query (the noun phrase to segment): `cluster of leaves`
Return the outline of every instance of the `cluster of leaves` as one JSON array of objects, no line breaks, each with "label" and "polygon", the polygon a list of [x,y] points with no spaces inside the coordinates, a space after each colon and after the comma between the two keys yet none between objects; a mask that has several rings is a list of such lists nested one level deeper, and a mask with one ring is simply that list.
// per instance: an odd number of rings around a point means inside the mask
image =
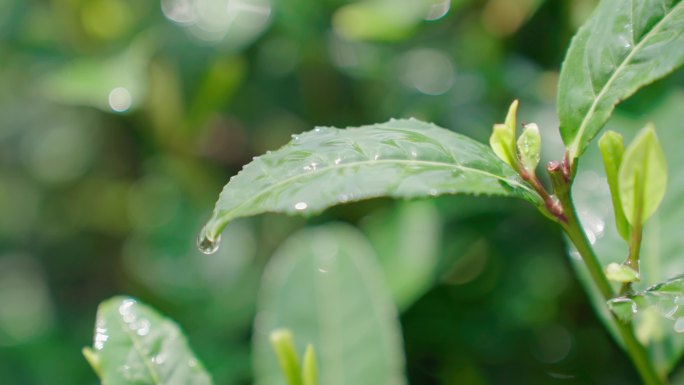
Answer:
[{"label": "cluster of leaves", "polygon": [[[535,174],[542,148],[538,125],[529,123],[518,140],[515,134],[517,102],[513,103],[504,124],[496,125],[490,141],[492,150],[464,136],[414,120],[392,120],[383,124],[345,129],[321,128],[293,137],[291,144],[255,159],[224,187],[211,219],[202,231],[199,243],[213,253],[225,226],[235,218],[265,213],[314,214],[336,204],[382,196],[409,198],[465,193],[524,198],[566,227],[571,208],[562,198],[548,193]],[[592,139],[606,123],[618,101],[627,98],[639,88],[663,76],[684,62],[684,52],[678,48],[684,38],[684,3],[653,2],[639,9],[607,0],[601,3],[590,20],[580,29],[569,50],[560,77],[558,105],[562,136],[568,149],[561,164],[563,176],[570,183],[576,175],[578,160]],[[351,343],[372,334],[382,339],[372,346],[380,348],[397,343],[389,323],[363,328],[364,333],[352,333],[353,340],[341,335],[351,324],[365,320],[361,303],[342,298],[331,306],[327,305],[336,292],[355,290],[339,284],[336,274],[349,274],[362,263],[363,250],[350,251],[348,245],[361,245],[364,241],[343,229],[317,234],[302,233],[283,248],[284,256],[274,256],[275,273],[268,269],[264,278],[262,310],[255,326],[259,347],[259,332],[283,326],[302,329],[303,334],[314,332],[320,336],[309,336],[321,345],[323,376],[331,383],[350,372],[371,383],[401,383],[401,365],[392,359],[397,347],[354,357]],[[610,299],[610,305],[625,320],[621,307],[626,303],[632,312],[665,295],[676,308],[665,315],[674,318],[682,293],[680,278],[654,286],[641,293],[632,293],[632,283],[640,280],[639,259],[643,223],[655,213],[665,194],[666,177],[665,158],[652,126],[647,126],[624,152],[622,137],[611,131],[600,141],[619,234],[628,242],[629,256],[623,265],[609,264],[606,276],[625,285],[629,297]],[[370,267],[358,271],[368,292],[349,297],[371,301],[366,307],[378,315],[367,320],[387,320],[388,301],[372,296],[383,291],[370,288],[383,280]],[[303,383],[289,335],[276,334],[275,346],[282,367],[290,384]],[[663,360],[655,344],[677,344],[678,336],[670,334],[664,338],[645,342],[662,377],[682,352],[679,347]],[[293,305],[311,295],[329,293],[311,309]],[[600,287],[599,301],[605,300],[607,292],[594,277],[586,285]],[[374,372],[349,369],[355,365],[371,367]],[[260,376],[270,372],[267,365],[256,369]],[[607,65],[603,52],[613,53]]]}]

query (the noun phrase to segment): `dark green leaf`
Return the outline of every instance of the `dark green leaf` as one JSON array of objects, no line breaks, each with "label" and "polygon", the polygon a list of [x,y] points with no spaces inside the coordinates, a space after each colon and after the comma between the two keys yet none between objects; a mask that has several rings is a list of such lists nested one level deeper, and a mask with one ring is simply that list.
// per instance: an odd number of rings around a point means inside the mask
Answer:
[{"label": "dark green leaf", "polygon": [[256,383],[260,385],[276,385],[285,383],[269,343],[270,330],[286,328],[292,331],[299,353],[309,343],[314,345],[318,354],[319,384],[334,385],[399,385],[407,383],[403,377],[404,365],[401,337],[397,312],[386,289],[372,249],[363,236],[355,229],[345,225],[334,224],[312,229],[307,229],[295,234],[276,252],[264,273],[257,316],[255,322],[254,344]]},{"label": "dark green leaf", "polygon": [[616,104],[630,96],[640,88],[668,74],[684,62],[684,2],[677,0],[646,0],[642,1],[602,0],[589,20],[578,32],[572,41],[561,71],[557,100],[561,134],[573,160],[577,158],[610,117]]},{"label": "dark green leaf", "polygon": [[411,119],[407,120],[392,120],[387,123],[348,129],[319,128],[295,137],[289,144],[278,150],[256,158],[227,184],[220,195],[212,216],[203,232],[202,248],[211,251],[210,243],[216,240],[227,223],[236,218],[270,212],[293,214],[315,214],[332,205],[375,197],[386,196],[398,198],[408,198],[463,193],[519,197],[539,205],[539,197],[505,164],[487,147],[466,137],[436,126]]},{"label": "dark green leaf", "polygon": [[105,385],[212,385],[212,380],[202,365],[192,353],[182,332],[174,322],[164,317],[151,308],[127,297],[115,297],[101,303],[98,309],[93,349],[86,349],[86,356]]}]

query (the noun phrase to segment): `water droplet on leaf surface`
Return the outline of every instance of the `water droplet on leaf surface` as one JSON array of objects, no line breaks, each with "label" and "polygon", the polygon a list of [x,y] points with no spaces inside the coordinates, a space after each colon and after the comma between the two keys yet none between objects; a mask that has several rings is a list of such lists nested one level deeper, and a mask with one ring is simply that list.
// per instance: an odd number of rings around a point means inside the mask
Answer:
[{"label": "water droplet on leaf surface", "polygon": [[631,320],[638,311],[638,307],[635,301],[629,298],[616,298],[609,301],[608,304],[610,309],[616,316],[622,320],[627,321]]}]

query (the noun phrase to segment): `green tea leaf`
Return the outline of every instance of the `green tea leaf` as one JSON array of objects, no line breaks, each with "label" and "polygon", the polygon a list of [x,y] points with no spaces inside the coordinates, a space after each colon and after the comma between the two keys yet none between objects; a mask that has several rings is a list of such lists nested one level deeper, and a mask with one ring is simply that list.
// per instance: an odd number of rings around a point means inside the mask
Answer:
[{"label": "green tea leaf", "polygon": [[664,154],[656,135],[653,125],[649,125],[644,128],[627,149],[620,167],[618,177],[619,192],[623,210],[629,223],[634,226],[645,222],[656,210],[662,201],[665,194],[667,182],[667,166]]},{"label": "green tea leaf", "polygon": [[190,349],[182,332],[174,322],[164,317],[151,308],[131,298],[123,297],[115,297],[101,303],[98,309],[93,349],[85,349],[84,353],[105,385],[211,385],[212,381],[209,375]]},{"label": "green tea leaf", "polygon": [[615,216],[615,220],[618,232],[623,239],[627,240],[629,236],[630,228],[625,216],[620,199],[618,183],[618,175],[620,164],[621,166],[624,150],[624,143],[622,135],[614,131],[607,131],[598,141],[602,157],[607,180],[610,191],[613,208]]},{"label": "green tea leaf", "polygon": [[642,1],[602,0],[587,23],[581,27],[573,39],[562,67],[559,83],[557,102],[561,134],[573,160],[581,154],[591,140],[602,128],[612,113],[616,104],[630,96],[640,88],[670,73],[684,63],[684,0],[646,0]]},{"label": "green tea leaf", "polygon": [[270,212],[312,215],[336,204],[376,197],[414,198],[458,193],[496,195],[518,197],[540,205],[540,198],[508,166],[499,160],[489,148],[466,137],[431,124],[411,120],[392,120],[386,123],[349,129],[320,128],[294,137],[289,144],[276,151],[257,157],[225,186],[216,204],[212,217],[205,227],[199,244],[210,252],[209,244],[215,241],[228,222],[236,218]]},{"label": "green tea leaf", "polygon": [[269,331],[278,328],[286,328],[292,331],[299,352],[307,344],[314,344],[318,356],[319,384],[332,385],[406,385],[401,336],[397,312],[385,287],[373,250],[361,233],[348,225],[332,224],[298,232],[286,241],[272,258],[263,275],[259,305],[254,327],[254,366],[257,385],[276,385],[284,383],[268,338]]}]

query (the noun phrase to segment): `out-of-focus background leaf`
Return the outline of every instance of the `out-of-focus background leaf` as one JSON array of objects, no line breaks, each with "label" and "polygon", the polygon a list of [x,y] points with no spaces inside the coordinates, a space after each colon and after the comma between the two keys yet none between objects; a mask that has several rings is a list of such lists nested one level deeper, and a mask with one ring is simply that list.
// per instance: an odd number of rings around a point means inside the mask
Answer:
[{"label": "out-of-focus background leaf", "polygon": [[300,353],[308,343],[315,346],[321,383],[344,385],[352,384],[367,385],[377,384],[398,385],[407,384],[404,375],[404,360],[397,311],[387,290],[373,249],[358,230],[339,224],[331,224],[297,232],[276,252],[264,273],[257,315],[254,326],[254,362],[257,384],[286,384],[271,348],[270,331],[284,328],[290,329],[296,337]]},{"label": "out-of-focus background leaf", "polygon": [[[433,202],[436,212],[408,209],[403,202],[376,200],[335,207],[310,220],[269,215],[234,222],[224,234],[220,252],[207,257],[193,246],[202,223],[207,220],[221,186],[255,155],[281,147],[293,135],[317,126],[356,126],[412,116],[487,141],[491,124],[502,119],[512,98],[521,99],[521,120],[540,124],[547,158],[557,158],[562,146],[554,107],[559,66],[572,34],[594,8],[596,1],[444,0],[387,1],[239,0],[0,0],[0,384],[96,384],[98,380],[79,352],[90,343],[97,304],[116,294],[133,295],[177,321],[218,385],[253,383],[251,336],[261,272],[278,245],[300,227],[336,220],[363,228],[377,254],[399,306],[408,382],[418,384],[555,384],[638,384],[636,376],[624,355],[600,325],[570,270],[560,233],[527,204],[510,200],[443,197]],[[682,91],[682,72],[643,90],[618,108],[621,116],[640,125],[665,104],[665,95]],[[408,261],[387,239],[406,241],[424,231],[426,239],[438,239],[437,249],[411,242],[425,260]],[[588,189],[601,183],[601,174],[588,173],[577,181]],[[416,288],[397,295],[397,283],[405,280]],[[422,263],[407,275],[407,263]],[[680,108],[671,122],[682,122]],[[391,265],[394,252],[401,264]],[[425,222],[420,232],[412,226]]]}]

